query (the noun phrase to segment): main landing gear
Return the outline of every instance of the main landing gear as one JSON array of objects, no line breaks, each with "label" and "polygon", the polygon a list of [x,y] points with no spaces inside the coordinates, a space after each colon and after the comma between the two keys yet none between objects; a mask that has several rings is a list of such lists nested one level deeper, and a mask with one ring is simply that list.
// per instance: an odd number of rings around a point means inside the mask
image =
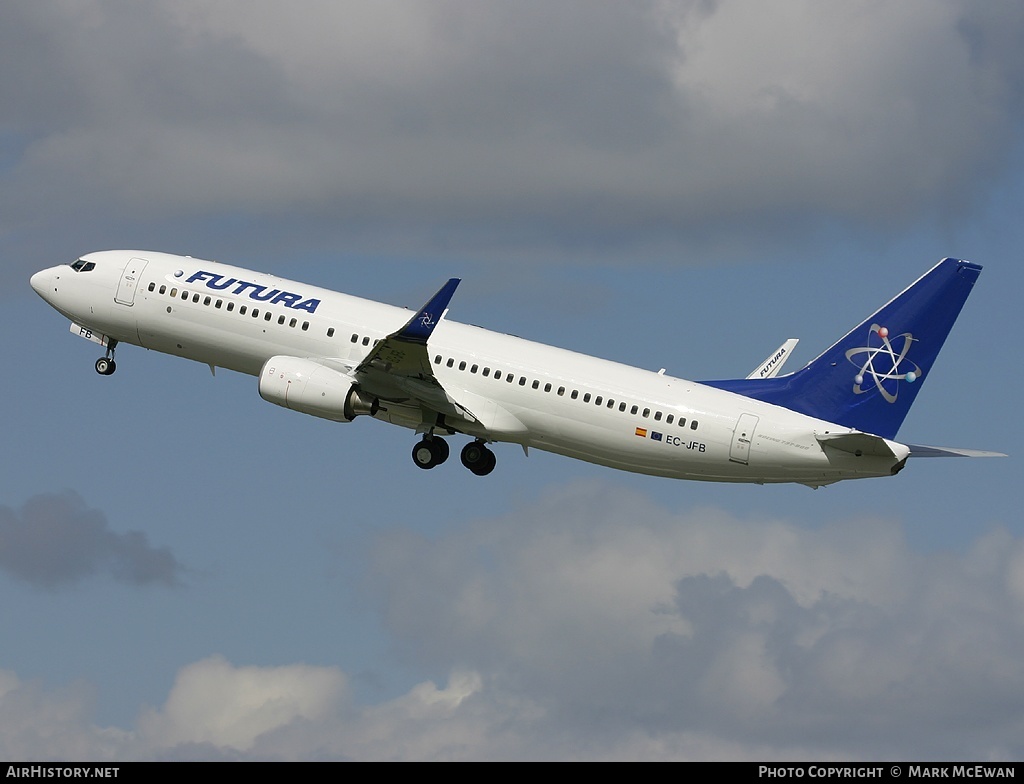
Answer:
[{"label": "main landing gear", "polygon": [[477,476],[483,476],[492,472],[496,464],[496,458],[492,451],[482,441],[477,440],[467,443],[461,453],[461,463]]},{"label": "main landing gear", "polygon": [[[425,435],[412,449],[412,459],[416,466],[422,469],[430,469],[446,461],[449,456],[449,447],[446,441],[442,438],[431,435]],[[496,464],[496,458],[492,451],[481,441],[477,440],[469,443],[463,448],[460,457],[464,466],[477,476],[483,476],[492,472]]]},{"label": "main landing gear", "polygon": [[116,363],[114,360],[114,353],[117,343],[115,340],[111,339],[107,348],[105,356],[96,360],[95,365],[96,372],[101,375],[108,376],[114,373],[116,369]]},{"label": "main landing gear", "polygon": [[431,435],[427,435],[416,444],[412,451],[412,457],[415,464],[422,469],[430,469],[446,461],[449,456],[449,446],[444,439]]}]

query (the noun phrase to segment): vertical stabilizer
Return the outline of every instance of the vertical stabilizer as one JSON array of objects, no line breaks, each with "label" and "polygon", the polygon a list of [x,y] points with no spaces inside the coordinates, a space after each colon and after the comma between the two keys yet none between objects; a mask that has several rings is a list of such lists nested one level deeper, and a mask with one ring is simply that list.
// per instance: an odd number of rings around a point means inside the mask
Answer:
[{"label": "vertical stabilizer", "polygon": [[888,438],[894,438],[923,383],[927,380],[939,351],[981,271],[980,265],[947,257],[908,288],[799,371],[775,378],[714,381],[703,383],[777,405],[818,418]]}]

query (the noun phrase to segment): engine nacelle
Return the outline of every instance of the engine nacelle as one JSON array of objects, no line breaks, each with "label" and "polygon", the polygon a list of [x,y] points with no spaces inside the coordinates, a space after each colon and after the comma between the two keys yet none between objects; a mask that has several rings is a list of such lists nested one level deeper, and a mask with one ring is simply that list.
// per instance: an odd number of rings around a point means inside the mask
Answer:
[{"label": "engine nacelle", "polygon": [[378,411],[378,400],[367,396],[359,390],[353,378],[311,359],[287,356],[276,356],[265,362],[259,378],[259,393],[264,400],[289,409],[338,422],[351,422],[356,416],[365,414],[372,415]]}]

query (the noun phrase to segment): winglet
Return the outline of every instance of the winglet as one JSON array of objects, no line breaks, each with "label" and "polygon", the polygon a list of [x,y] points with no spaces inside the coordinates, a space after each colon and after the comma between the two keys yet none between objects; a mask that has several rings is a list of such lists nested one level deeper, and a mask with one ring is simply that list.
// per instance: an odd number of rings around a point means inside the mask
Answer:
[{"label": "winglet", "polygon": [[451,278],[442,287],[393,337],[402,341],[425,344],[436,326],[441,320],[456,289],[460,282],[459,278]]}]

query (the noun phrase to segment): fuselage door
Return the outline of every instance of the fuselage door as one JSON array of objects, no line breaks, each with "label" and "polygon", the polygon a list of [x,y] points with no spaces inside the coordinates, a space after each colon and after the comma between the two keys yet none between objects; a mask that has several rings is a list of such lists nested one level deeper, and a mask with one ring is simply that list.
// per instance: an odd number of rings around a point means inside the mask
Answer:
[{"label": "fuselage door", "polygon": [[749,461],[749,453],[754,433],[758,420],[758,416],[744,412],[739,418],[734,431],[730,452],[730,460],[746,465]]},{"label": "fuselage door", "polygon": [[132,258],[126,265],[115,295],[115,302],[120,304],[129,306],[133,305],[139,281],[148,261],[140,258]]}]

